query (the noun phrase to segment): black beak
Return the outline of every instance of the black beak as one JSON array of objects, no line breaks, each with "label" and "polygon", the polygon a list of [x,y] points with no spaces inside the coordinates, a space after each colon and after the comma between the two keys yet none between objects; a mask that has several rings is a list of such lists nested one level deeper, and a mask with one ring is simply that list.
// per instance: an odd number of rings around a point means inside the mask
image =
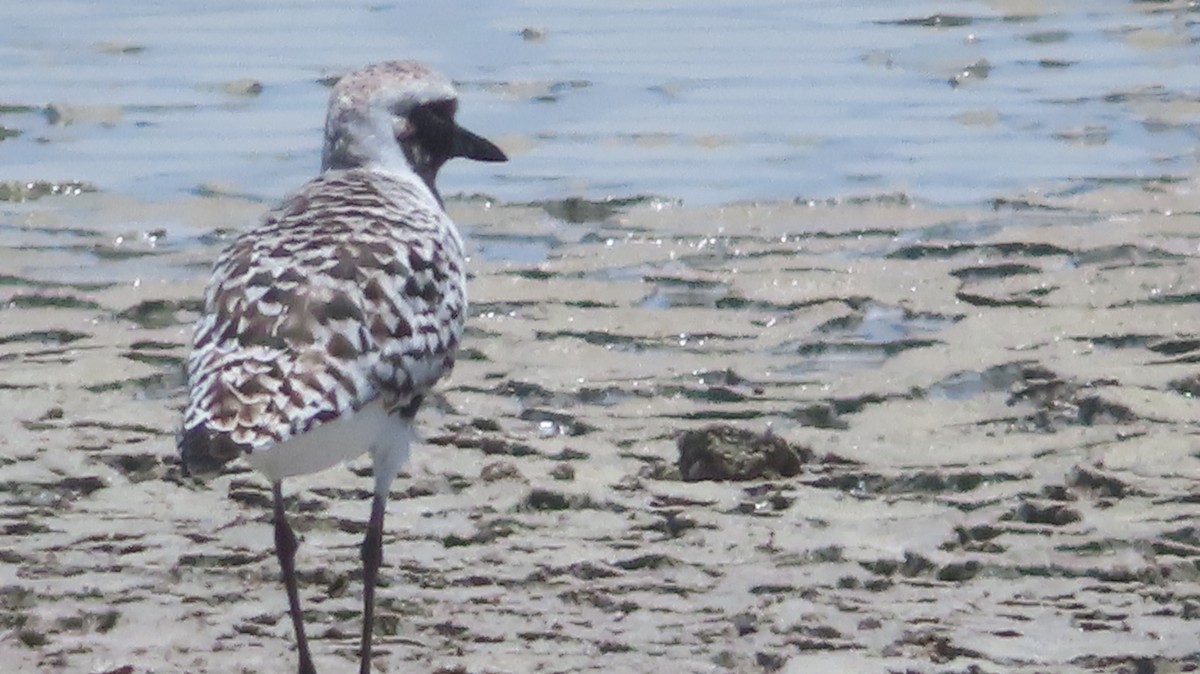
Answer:
[{"label": "black beak", "polygon": [[505,162],[509,159],[502,150],[491,142],[455,124],[450,157],[462,157],[478,161],[493,162]]}]

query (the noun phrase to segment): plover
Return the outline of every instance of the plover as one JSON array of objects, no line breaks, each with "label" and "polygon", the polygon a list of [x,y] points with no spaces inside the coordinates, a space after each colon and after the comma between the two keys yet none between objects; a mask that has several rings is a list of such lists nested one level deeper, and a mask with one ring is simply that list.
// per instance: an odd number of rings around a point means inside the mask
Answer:
[{"label": "plover", "polygon": [[440,167],[454,156],[495,163],[508,159],[498,147],[456,124],[457,94],[449,79],[414,61],[375,63],[341,78],[333,88],[326,118],[321,173],[268,213],[260,225],[236,238],[216,262],[187,364],[189,394],[178,445],[185,472],[206,473],[241,455],[273,485],[275,542],[297,643],[300,674],[314,673],[301,614],[294,567],[297,541],[285,517],[281,486],[283,478],[320,471],[369,451],[373,460],[374,496],[362,552],[364,579],[360,674],[370,670],[374,593],[381,557],[383,519],[390,485],[409,454],[415,416],[426,392],[451,369],[466,315],[464,256],[460,235],[445,211],[434,180]]}]

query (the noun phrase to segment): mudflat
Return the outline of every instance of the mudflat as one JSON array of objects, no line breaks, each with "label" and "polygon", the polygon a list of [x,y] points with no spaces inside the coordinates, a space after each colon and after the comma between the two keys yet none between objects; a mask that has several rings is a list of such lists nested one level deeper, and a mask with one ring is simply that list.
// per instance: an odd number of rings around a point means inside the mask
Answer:
[{"label": "mudflat", "polygon": [[[996,201],[992,208],[934,209],[899,196],[817,203],[751,203],[692,209],[653,199],[618,204],[573,200],[517,206],[477,200],[449,204],[470,243],[472,312],[458,367],[419,416],[423,437],[390,502],[376,628],[380,672],[1175,672],[1200,666],[1200,533],[1197,529],[1200,324],[1200,214],[1194,181],[1095,190],[1081,196]],[[208,267],[231,234],[254,223],[264,204],[215,194],[154,203],[99,192],[10,204],[0,280],[0,586],[0,660],[8,672],[290,672],[296,665],[273,546],[267,483],[241,465],[206,483],[181,478],[174,455],[184,356]],[[359,545],[369,509],[369,461],[285,483],[301,547],[296,561],[317,668],[343,672],[355,663],[360,612]],[[783,447],[799,461],[799,471],[747,471],[753,456],[718,475],[680,464],[680,436],[732,441],[734,454]],[[143,226],[168,218],[171,232]]]}]

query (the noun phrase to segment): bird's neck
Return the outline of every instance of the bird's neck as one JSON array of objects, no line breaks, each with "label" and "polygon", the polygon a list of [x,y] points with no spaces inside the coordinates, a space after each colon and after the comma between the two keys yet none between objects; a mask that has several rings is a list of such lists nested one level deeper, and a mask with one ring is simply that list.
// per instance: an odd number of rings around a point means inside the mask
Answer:
[{"label": "bird's neck", "polygon": [[364,116],[353,114],[331,114],[326,122],[324,144],[322,156],[322,171],[397,165],[395,169],[406,166],[405,159],[393,136],[390,123],[378,115]]},{"label": "bird's neck", "polygon": [[321,168],[322,172],[341,170],[364,169],[406,177],[425,186],[440,206],[443,200],[435,185],[436,169],[421,172],[413,168],[413,158],[409,157],[393,137],[390,123],[374,121],[370,118],[342,119],[328,119],[326,126]]}]

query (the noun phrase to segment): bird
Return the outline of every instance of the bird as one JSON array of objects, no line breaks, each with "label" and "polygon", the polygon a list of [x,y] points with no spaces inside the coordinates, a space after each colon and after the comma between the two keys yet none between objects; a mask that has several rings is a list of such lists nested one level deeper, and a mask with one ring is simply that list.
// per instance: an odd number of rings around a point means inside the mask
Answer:
[{"label": "bird", "polygon": [[300,674],[315,674],[301,611],[294,566],[298,542],[284,512],[283,479],[318,472],[369,452],[375,488],[361,554],[364,588],[359,674],[370,672],[375,585],[382,560],[383,524],[390,485],[409,456],[416,414],[429,390],[450,371],[464,330],[467,308],[464,244],[435,184],[439,168],[455,156],[485,162],[508,161],[499,146],[457,124],[458,95],[452,81],[421,63],[409,60],[377,63],[346,74],[334,84],[328,104],[320,173],[264,215],[260,223],[235,238],[215,262],[186,363],[187,395],[177,447],[184,475],[204,476],[240,456],[267,478],[272,489],[274,538],[298,652]]}]

